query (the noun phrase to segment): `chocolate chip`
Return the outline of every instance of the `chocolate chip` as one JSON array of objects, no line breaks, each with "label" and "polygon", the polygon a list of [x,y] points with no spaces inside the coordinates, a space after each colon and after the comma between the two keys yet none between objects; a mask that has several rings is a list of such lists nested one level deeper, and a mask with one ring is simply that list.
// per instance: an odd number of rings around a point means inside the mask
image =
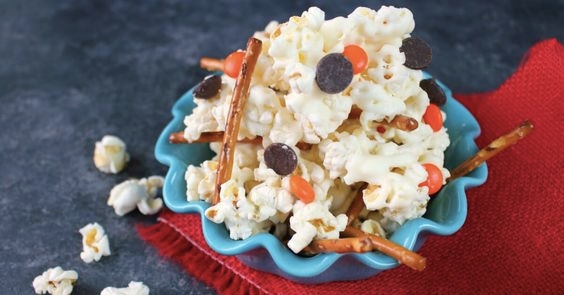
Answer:
[{"label": "chocolate chip", "polygon": [[197,98],[208,99],[213,97],[217,95],[221,87],[221,77],[217,75],[215,75],[205,79],[201,82],[199,84],[195,89],[194,92],[194,96]]},{"label": "chocolate chip", "polygon": [[429,98],[431,103],[438,105],[436,106],[441,106],[445,104],[446,102],[446,96],[443,90],[434,79],[430,78],[432,79],[425,79],[420,81],[420,86],[427,94]]},{"label": "chocolate chip", "polygon": [[431,63],[432,57],[432,49],[426,42],[421,39],[414,37],[411,37],[404,39],[400,48],[400,52],[403,52],[405,55],[405,61],[404,65],[409,68],[414,69],[422,69],[426,67]]},{"label": "chocolate chip", "polygon": [[285,144],[281,143],[273,143],[268,146],[265,150],[264,155],[264,159],[267,167],[273,170],[278,174],[283,176],[287,175],[291,173],[296,169],[298,161],[297,156],[293,149],[289,146]]},{"label": "chocolate chip", "polygon": [[340,53],[332,53],[323,57],[317,64],[316,75],[315,79],[318,86],[324,92],[331,94],[338,93],[346,89],[353,79],[353,68],[351,62]]}]

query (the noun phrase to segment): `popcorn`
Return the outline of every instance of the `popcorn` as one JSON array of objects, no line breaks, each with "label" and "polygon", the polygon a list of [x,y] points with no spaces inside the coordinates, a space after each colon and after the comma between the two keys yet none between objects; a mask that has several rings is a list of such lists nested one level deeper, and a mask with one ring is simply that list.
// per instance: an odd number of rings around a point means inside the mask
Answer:
[{"label": "popcorn", "polygon": [[85,262],[90,263],[94,261],[99,261],[102,256],[108,256],[111,254],[109,246],[109,241],[107,236],[103,228],[97,223],[90,223],[85,226],[79,230],[82,236],[83,250],[80,254],[81,259]]},{"label": "popcorn", "polygon": [[104,288],[101,292],[100,295],[149,295],[150,291],[148,287],[141,282],[131,281],[128,285],[128,287],[121,288],[109,287]]},{"label": "popcorn", "polygon": [[[402,175],[396,173],[387,175],[374,184],[370,184],[363,192],[363,199],[367,209],[373,211],[378,211],[385,219],[399,224],[403,224],[407,220],[421,216],[426,212],[426,207],[429,197],[425,190],[421,187],[409,185],[412,181],[403,179],[405,178],[412,177],[421,182],[427,177],[421,167],[417,166],[409,169],[417,169],[417,172],[409,173]],[[383,225],[388,231],[390,228]]]},{"label": "popcorn", "polygon": [[[251,201],[255,207],[255,213],[251,215],[252,219],[260,222],[269,219],[275,219],[272,221],[280,221],[278,214],[280,213],[284,216],[291,211],[293,207],[294,199],[288,191],[279,187],[271,186],[265,183],[263,183],[254,187],[249,193],[249,201]],[[285,221],[285,218],[281,219]]]},{"label": "popcorn", "polygon": [[159,188],[163,187],[164,178],[160,176],[149,176],[151,177],[139,179],[141,180],[133,179],[127,180],[117,185],[110,191],[110,195],[107,202],[108,205],[114,207],[115,213],[120,216],[122,216],[138,208],[141,213],[145,215],[151,215],[157,213],[162,208],[163,204],[162,199],[156,197]]},{"label": "popcorn", "polygon": [[123,170],[130,157],[126,150],[126,146],[124,142],[119,138],[115,136],[111,135],[105,135],[100,141],[96,142],[95,147],[93,159],[96,167],[101,171],[107,173],[111,173],[116,174]]},{"label": "popcorn", "polygon": [[380,223],[375,220],[371,219],[368,219],[361,223],[360,228],[363,232],[376,235],[381,237],[385,237],[386,236],[385,232]]},{"label": "popcorn", "polygon": [[309,245],[314,238],[319,239],[324,239],[339,238],[339,232],[344,230],[347,224],[347,219],[346,215],[342,214],[335,216],[328,210],[328,204],[324,204],[320,202],[314,202],[307,204],[305,204],[300,201],[294,207],[293,215],[290,219],[290,227],[295,233],[288,243],[288,247],[295,253],[299,252],[308,245]]},{"label": "popcorn", "polygon": [[260,218],[255,211],[255,205],[250,202],[245,196],[245,191],[244,187],[240,186],[233,180],[229,180],[221,186],[220,201],[219,203],[205,210],[205,214],[210,220],[216,223],[224,223],[229,230],[231,239],[237,240],[240,239],[245,239],[254,234],[261,232],[266,232],[271,224],[269,221]]},{"label": "popcorn", "polygon": [[72,270],[63,270],[60,266],[56,266],[58,267],[48,269],[40,275],[34,279],[32,284],[34,288],[36,294],[42,294],[65,295],[71,294],[74,283],[78,280],[78,275],[76,271]]},{"label": "popcorn", "polygon": [[249,104],[245,111],[245,119],[242,125],[240,136],[248,137],[261,136],[266,136],[269,134],[273,124],[275,114],[281,107],[280,102],[274,90],[264,86],[256,85],[250,89],[249,97],[248,98]]},{"label": "popcorn", "polygon": [[[431,128],[429,120],[424,119],[431,104],[428,93],[437,88],[422,89],[423,72],[419,70],[430,62],[430,51],[422,52],[416,50],[427,45],[422,40],[410,37],[415,25],[412,13],[408,9],[383,6],[378,11],[360,6],[347,16],[326,20],[323,10],[313,7],[283,23],[270,22],[265,30],[253,35],[262,41],[262,50],[253,72],[246,107],[238,112],[243,115],[237,139],[257,139],[255,144],[236,143],[231,179],[221,185],[219,202],[207,209],[204,215],[215,223],[225,223],[232,239],[244,239],[259,232],[289,233],[288,248],[297,253],[316,239],[338,238],[347,225],[346,213],[360,186],[364,210],[353,223],[364,231],[386,237],[406,221],[424,215],[429,198],[426,165],[434,165],[445,180],[450,174],[444,166],[444,152],[450,143],[447,132],[438,113],[432,120],[441,128]],[[223,74],[221,91],[212,99],[195,99],[196,108],[185,118],[184,136],[189,142],[198,139],[203,132],[224,132],[235,83],[234,78]],[[189,166],[185,172],[188,201],[213,201],[219,156],[197,166]],[[269,146],[286,144],[296,153],[297,166],[283,153],[263,155]],[[294,176],[308,189],[307,197],[292,188]],[[353,64],[356,56],[348,56],[350,47],[361,53],[361,65]],[[221,143],[213,143],[209,145],[216,154],[220,153]],[[410,42],[422,46],[407,46]]]}]

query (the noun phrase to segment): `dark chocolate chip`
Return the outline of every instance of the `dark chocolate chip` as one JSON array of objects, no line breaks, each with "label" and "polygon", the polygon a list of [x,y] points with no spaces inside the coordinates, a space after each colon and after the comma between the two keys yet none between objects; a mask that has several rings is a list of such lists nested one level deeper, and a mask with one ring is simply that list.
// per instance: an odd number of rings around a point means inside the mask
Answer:
[{"label": "dark chocolate chip", "polygon": [[316,75],[315,79],[318,86],[324,92],[331,94],[338,93],[346,89],[353,79],[353,68],[351,62],[340,53],[332,53],[323,57],[317,64]]},{"label": "dark chocolate chip", "polygon": [[194,91],[194,95],[196,98],[207,99],[211,98],[217,95],[221,87],[221,77],[217,75],[215,75],[205,79],[196,87]]},{"label": "dark chocolate chip", "polygon": [[283,176],[287,175],[291,173],[296,169],[298,161],[297,156],[293,149],[289,146],[285,144],[281,143],[273,143],[268,146],[265,150],[264,155],[264,159],[267,167],[273,170],[278,174]]},{"label": "dark chocolate chip", "polygon": [[422,69],[427,67],[431,63],[432,57],[432,49],[426,42],[421,39],[414,37],[410,37],[403,40],[399,51],[405,53],[405,61],[404,65],[409,68],[414,69]]},{"label": "dark chocolate chip", "polygon": [[435,104],[438,106],[443,106],[446,102],[446,96],[443,90],[434,79],[430,78],[432,79],[425,79],[420,81],[420,86],[427,94],[429,98],[431,103]]}]

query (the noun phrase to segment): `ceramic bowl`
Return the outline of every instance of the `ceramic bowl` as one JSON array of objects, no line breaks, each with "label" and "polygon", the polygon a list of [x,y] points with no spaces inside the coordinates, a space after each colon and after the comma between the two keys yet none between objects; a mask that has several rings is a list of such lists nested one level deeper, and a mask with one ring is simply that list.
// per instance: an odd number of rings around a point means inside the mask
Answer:
[{"label": "ceramic bowl", "polygon": [[[296,282],[310,284],[338,281],[363,279],[373,276],[382,271],[392,269],[400,265],[396,260],[379,252],[340,254],[335,253],[319,254],[312,257],[302,257],[294,254],[279,240],[273,235],[266,233],[255,235],[245,240],[231,240],[224,224],[216,224],[207,219],[203,213],[211,204],[202,201],[188,202],[186,198],[186,183],[184,177],[188,165],[197,165],[213,156],[207,144],[170,144],[168,140],[169,134],[184,129],[183,119],[194,107],[191,89],[174,104],[172,111],[173,117],[157,140],[155,151],[156,159],[169,167],[163,189],[163,197],[167,207],[176,213],[200,213],[204,236],[209,246],[215,251],[224,255],[236,255],[244,264],[259,270],[276,274]],[[426,214],[422,217],[408,221],[389,237],[390,240],[409,249],[417,251],[429,235],[450,235],[458,231],[465,221],[467,214],[466,190],[484,183],[487,177],[487,166],[483,164],[469,174],[450,182],[429,202]],[[438,81],[447,96],[447,103],[440,108],[446,113],[445,126],[448,130],[451,143],[445,153],[445,166],[450,169],[472,156],[478,149],[474,140],[480,134],[480,127],[469,111],[453,98],[450,90]]]}]

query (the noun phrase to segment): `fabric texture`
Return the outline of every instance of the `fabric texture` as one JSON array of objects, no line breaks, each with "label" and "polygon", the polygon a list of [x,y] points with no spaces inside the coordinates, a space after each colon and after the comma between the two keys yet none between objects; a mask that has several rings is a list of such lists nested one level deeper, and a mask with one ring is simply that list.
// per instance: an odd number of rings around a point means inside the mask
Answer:
[{"label": "fabric texture", "polygon": [[511,293],[556,294],[564,290],[564,253],[563,249],[564,167],[564,46],[555,39],[548,39],[537,44],[529,50],[516,72],[496,90],[485,93],[454,95],[457,99],[467,107],[479,122],[482,132],[477,141],[479,147],[483,147],[500,135],[510,131],[527,118],[534,124],[534,130],[530,135],[488,161],[489,176],[485,184],[467,191],[468,203],[468,216],[462,228],[455,235],[444,237],[430,236],[418,253],[427,258],[427,268],[421,273],[404,266],[400,266],[364,280],[310,285],[297,284],[280,277],[248,268],[235,258],[217,254],[206,245],[201,230],[199,215],[162,212],[156,225],[138,227],[138,232],[145,240],[156,247],[162,255],[179,263],[190,275],[211,285],[221,294],[341,294],[345,291],[352,294],[470,293],[474,294]]}]

